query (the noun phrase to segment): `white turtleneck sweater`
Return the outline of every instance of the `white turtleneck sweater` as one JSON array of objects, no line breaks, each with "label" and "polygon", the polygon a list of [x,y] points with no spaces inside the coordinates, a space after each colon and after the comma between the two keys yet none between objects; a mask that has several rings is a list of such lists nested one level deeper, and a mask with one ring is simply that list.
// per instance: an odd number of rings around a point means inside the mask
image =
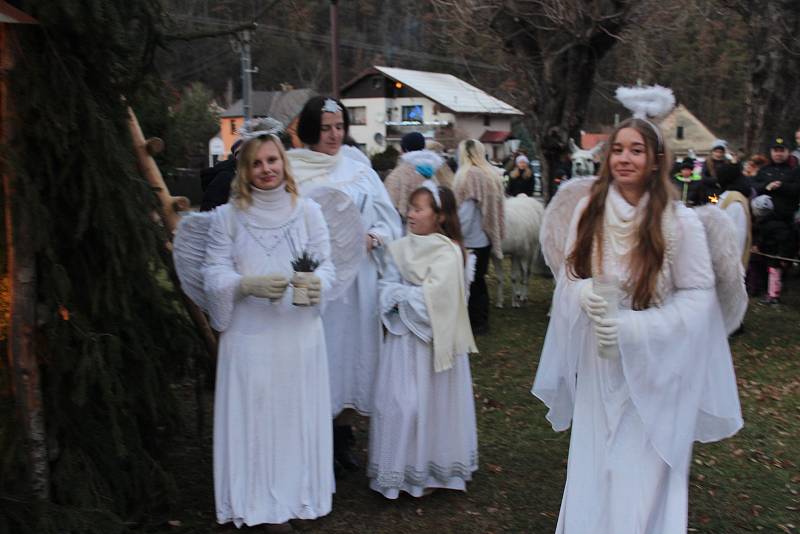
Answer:
[{"label": "white turtleneck sweater", "polygon": [[257,224],[269,227],[278,226],[285,222],[292,214],[296,206],[292,202],[292,195],[286,191],[285,182],[275,189],[265,190],[251,187],[252,201],[252,205],[243,211],[250,220]]}]

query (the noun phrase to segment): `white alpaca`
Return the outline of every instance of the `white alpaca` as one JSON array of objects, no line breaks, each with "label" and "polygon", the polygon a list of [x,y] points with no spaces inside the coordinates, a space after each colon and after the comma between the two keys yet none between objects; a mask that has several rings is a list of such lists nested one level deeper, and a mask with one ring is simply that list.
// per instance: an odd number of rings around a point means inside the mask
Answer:
[{"label": "white alpaca", "polygon": [[572,167],[572,177],[590,176],[595,175],[595,157],[602,149],[604,143],[600,142],[590,150],[584,150],[577,146],[574,141],[570,138],[570,144]]},{"label": "white alpaca", "polygon": [[[512,307],[517,308],[527,301],[528,295],[528,282],[532,267],[540,250],[539,237],[539,232],[545,208],[541,201],[523,194],[514,197],[505,199],[505,237],[502,242],[502,249],[504,256],[511,256],[512,262],[511,274],[512,292]],[[493,258],[497,283],[497,292],[496,307],[503,308],[504,273],[501,259]]]}]

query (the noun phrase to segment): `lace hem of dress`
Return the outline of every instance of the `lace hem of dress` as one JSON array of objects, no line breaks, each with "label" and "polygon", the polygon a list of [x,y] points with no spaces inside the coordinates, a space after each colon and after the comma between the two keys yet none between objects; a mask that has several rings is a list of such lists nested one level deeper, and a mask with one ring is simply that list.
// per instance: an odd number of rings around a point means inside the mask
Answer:
[{"label": "lace hem of dress", "polygon": [[472,473],[478,469],[478,452],[473,450],[468,463],[455,462],[447,466],[442,466],[434,462],[428,462],[426,469],[418,469],[414,466],[408,464],[403,471],[382,471],[377,463],[368,464],[367,474],[368,478],[374,479],[380,488],[400,488],[405,484],[422,487],[432,478],[444,484],[454,478],[466,480],[471,480]]}]

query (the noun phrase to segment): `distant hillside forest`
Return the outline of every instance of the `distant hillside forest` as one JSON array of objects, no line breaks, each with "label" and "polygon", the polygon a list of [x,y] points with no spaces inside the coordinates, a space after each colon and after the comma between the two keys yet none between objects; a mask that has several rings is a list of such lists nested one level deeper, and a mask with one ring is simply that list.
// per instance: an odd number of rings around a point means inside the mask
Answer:
[{"label": "distant hillside forest", "polygon": [[[559,124],[572,135],[579,129],[596,130],[613,123],[615,114],[625,114],[613,99],[614,89],[621,84],[658,83],[673,88],[677,97],[717,135],[737,146],[749,145],[756,150],[769,137],[778,133],[789,136],[800,123],[797,86],[791,82],[790,73],[797,73],[800,56],[792,36],[797,34],[799,14],[778,2],[725,0],[594,1],[590,10],[583,11],[586,2],[518,1],[459,2],[446,0],[408,0],[399,4],[374,0],[338,1],[341,69],[341,84],[374,64],[453,73],[526,111],[532,128],[544,131]],[[329,1],[197,0],[165,0],[174,34],[157,56],[160,75],[177,90],[197,81],[208,86],[222,106],[241,97],[240,61],[227,36],[186,40],[171,39],[223,30],[254,20],[259,23],[252,49],[254,90],[276,90],[287,84],[330,92]],[[566,72],[560,81],[557,75],[538,91],[528,90],[546,77],[544,73],[559,69]],[[556,101],[562,117],[554,116],[544,108]],[[777,60],[765,42],[778,39],[775,45],[781,55]],[[760,110],[758,97],[774,100]],[[786,80],[773,79],[783,70]],[[555,62],[558,54],[565,54],[565,61]]]}]

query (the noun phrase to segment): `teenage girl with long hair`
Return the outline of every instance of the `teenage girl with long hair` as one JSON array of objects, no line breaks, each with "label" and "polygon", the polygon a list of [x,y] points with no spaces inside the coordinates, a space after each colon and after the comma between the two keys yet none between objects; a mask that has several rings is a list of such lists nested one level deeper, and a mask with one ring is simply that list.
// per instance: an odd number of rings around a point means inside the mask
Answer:
[{"label": "teenage girl with long hair", "polygon": [[489,294],[485,279],[491,255],[502,259],[502,241],[505,232],[504,209],[504,187],[501,178],[495,169],[487,162],[484,144],[475,139],[467,139],[460,143],[458,149],[458,170],[455,176],[454,192],[459,205],[458,212],[464,235],[464,246],[473,251],[476,257],[476,267],[475,276],[470,288],[469,313],[471,324],[476,334],[488,333],[489,323]]},{"label": "teenage girl with long hair", "polygon": [[734,434],[742,425],[734,373],[704,228],[696,213],[675,200],[677,193],[669,181],[670,157],[659,128],[646,119],[627,119],[614,130],[599,175],[570,212],[563,213],[564,200],[588,183],[580,180],[563,186],[547,209],[542,233],[550,236],[549,227],[569,228],[561,261],[548,260],[557,280],[551,316],[533,391],[550,408],[547,417],[556,431],[572,427],[566,482],[556,532],[563,534],[685,534],[687,527],[688,478],[693,441],[716,441]]}]

